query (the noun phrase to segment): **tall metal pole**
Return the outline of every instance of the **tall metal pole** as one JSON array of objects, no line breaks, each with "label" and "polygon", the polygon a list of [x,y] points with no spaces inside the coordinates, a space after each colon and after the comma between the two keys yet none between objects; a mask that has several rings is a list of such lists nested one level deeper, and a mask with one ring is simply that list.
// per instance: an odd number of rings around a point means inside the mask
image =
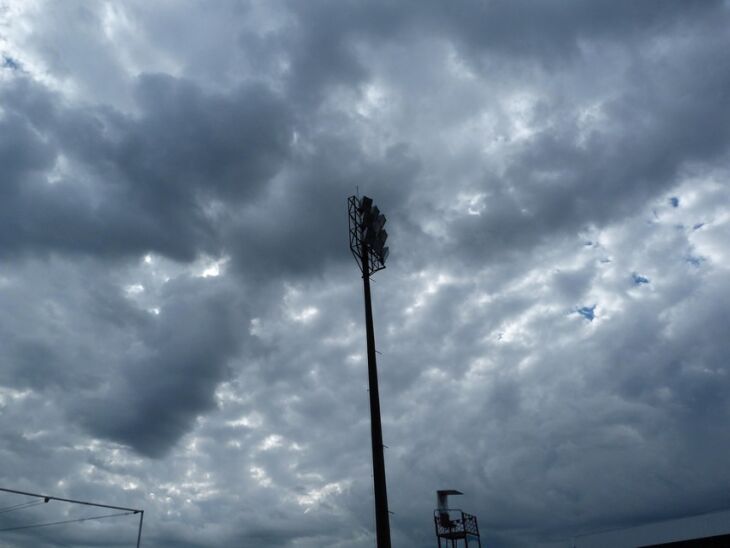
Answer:
[{"label": "tall metal pole", "polygon": [[391,548],[388,506],[382,434],[375,345],[372,310],[371,304],[369,254],[368,247],[363,240],[360,247],[364,292],[368,366],[370,413],[371,417],[371,435],[373,466],[377,548]]}]

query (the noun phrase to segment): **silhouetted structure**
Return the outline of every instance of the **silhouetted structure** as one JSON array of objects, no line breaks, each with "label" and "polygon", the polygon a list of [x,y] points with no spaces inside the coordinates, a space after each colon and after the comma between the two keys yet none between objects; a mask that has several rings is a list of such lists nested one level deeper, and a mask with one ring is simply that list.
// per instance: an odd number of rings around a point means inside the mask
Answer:
[{"label": "silhouetted structure", "polygon": [[449,508],[448,495],[462,495],[461,491],[453,490],[438,490],[437,495],[437,508],[434,512],[435,531],[439,548],[456,548],[460,546],[467,547],[471,545],[481,547],[480,535],[476,516],[464,512],[460,509]]},{"label": "silhouetted structure", "polygon": [[572,538],[571,548],[613,548],[626,546],[648,548],[695,548],[730,547],[730,509],[726,509],[665,520],[645,523],[633,526],[579,534]]},{"label": "silhouetted structure", "polygon": [[[137,548],[141,547],[141,539],[144,514],[144,510],[79,500],[59,497],[4,488],[0,488],[1,492],[32,497],[40,499],[45,503],[52,501],[56,501],[74,504],[122,511],[121,513],[98,516],[91,516],[54,522],[10,527],[3,529],[3,531],[12,531],[44,527],[55,525],[59,525],[77,522],[82,522],[126,515],[134,515],[139,514],[139,521],[136,545]],[[29,504],[21,504],[16,506],[29,506],[34,503]]]},{"label": "silhouetted structure", "polygon": [[388,234],[383,228],[386,221],[385,217],[373,203],[371,199],[365,196],[361,199],[352,195],[348,200],[350,248],[362,273],[364,292],[370,405],[371,423],[371,435],[377,544],[378,548],[391,548],[385,469],[384,460],[375,345],[370,292],[370,275],[379,270],[385,268],[385,261],[388,255],[388,248],[384,246]]},{"label": "silhouetted structure", "polygon": [[726,548],[730,547],[730,534],[721,535],[666,543],[652,545],[643,547],[641,548]]}]

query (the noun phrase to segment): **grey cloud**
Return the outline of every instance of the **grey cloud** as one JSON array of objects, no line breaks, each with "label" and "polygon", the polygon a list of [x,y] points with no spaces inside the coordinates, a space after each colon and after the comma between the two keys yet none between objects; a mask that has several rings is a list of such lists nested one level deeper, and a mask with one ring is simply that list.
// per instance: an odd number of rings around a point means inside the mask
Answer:
[{"label": "grey cloud", "polygon": [[[49,398],[62,408],[73,424],[83,426],[95,435],[129,446],[143,454],[158,457],[166,453],[191,427],[196,417],[216,407],[214,393],[219,383],[230,376],[228,362],[244,343],[246,332],[236,327],[245,324],[246,305],[231,297],[229,287],[213,279],[183,277],[164,285],[161,294],[148,296],[159,310],[159,316],[141,309],[122,294],[124,290],[111,280],[99,280],[101,269],[96,264],[86,264],[86,274],[76,273],[71,264],[56,260],[39,264],[32,262],[12,273],[0,297],[6,316],[0,323],[0,333],[3,339],[1,378],[4,386],[20,390],[30,389]],[[29,294],[24,283],[33,280],[34,294]],[[101,343],[97,346],[88,344],[87,336]],[[149,283],[146,292],[155,292],[154,285]],[[43,272],[53,272],[51,281]]]},{"label": "grey cloud", "polygon": [[231,223],[226,239],[229,249],[233,251],[234,265],[245,275],[257,280],[265,279],[273,272],[295,277],[320,273],[333,264],[348,260],[346,199],[359,189],[378,196],[379,203],[394,219],[406,208],[405,199],[419,173],[419,161],[404,147],[395,146],[374,157],[357,148],[355,144],[331,139],[319,139],[315,136],[303,146],[313,145],[318,152],[312,156],[304,152],[293,160],[283,177],[282,184],[271,185],[269,192],[243,210],[241,215]]},{"label": "grey cloud", "polygon": [[663,2],[656,0],[639,4],[624,4],[604,0],[587,5],[578,1],[533,3],[525,2],[485,2],[466,0],[445,5],[439,2],[374,2],[365,7],[356,2],[335,3],[324,1],[291,6],[298,18],[296,28],[298,40],[294,49],[292,87],[298,91],[307,90],[315,83],[321,87],[329,84],[356,85],[367,77],[367,70],[357,56],[357,42],[400,41],[419,33],[427,32],[454,42],[479,66],[482,55],[500,55],[510,62],[539,62],[549,66],[564,65],[579,58],[583,44],[596,42],[608,44],[616,40],[633,40],[660,35],[670,27],[690,27],[694,24],[706,24],[716,15],[722,15],[724,8],[721,1]]},{"label": "grey cloud", "polygon": [[[291,118],[284,104],[265,88],[240,89],[229,96],[206,95],[193,84],[165,76],[141,76],[137,89],[140,114],[133,118],[108,109],[76,110],[57,105],[57,98],[23,79],[5,91],[6,107],[18,113],[4,122],[18,127],[8,129],[20,137],[4,143],[7,172],[19,171],[3,205],[6,209],[4,234],[14,234],[4,247],[5,254],[11,251],[62,249],[112,256],[157,251],[182,260],[191,260],[202,249],[216,251],[214,220],[205,212],[211,202],[250,199],[275,174],[285,160],[291,136]],[[48,185],[40,171],[63,154],[89,171],[68,175],[57,184]],[[19,180],[25,165],[34,167],[27,180]],[[17,155],[13,151],[24,139],[28,141]],[[95,178],[95,184],[85,184],[89,177]]]},{"label": "grey cloud", "polygon": [[550,65],[560,65],[579,56],[582,45],[586,43],[633,39],[642,35],[661,34],[669,26],[686,24],[690,21],[704,21],[710,14],[723,12],[722,2],[663,2],[655,0],[638,4],[619,3],[603,0],[589,5],[576,1],[565,2],[553,1],[537,5],[526,2],[500,2],[484,3],[476,1],[461,2],[447,7],[436,2],[434,11],[440,15],[456,40],[475,53],[495,52],[511,59],[544,61]]},{"label": "grey cloud", "polygon": [[291,114],[282,99],[263,86],[253,86],[234,91],[229,95],[205,94],[192,83],[161,75],[145,75],[140,78],[136,92],[141,114],[123,130],[115,162],[127,175],[138,193],[154,193],[153,203],[159,207],[167,200],[175,202],[178,195],[191,193],[189,187],[222,199],[239,199],[254,196],[264,183],[276,173],[287,154],[292,135]]},{"label": "grey cloud", "polygon": [[214,393],[218,384],[229,376],[227,362],[241,343],[244,334],[236,331],[232,320],[241,312],[232,308],[233,304],[225,293],[217,294],[203,281],[181,280],[166,288],[159,316],[154,319],[142,335],[142,349],[132,349],[119,363],[119,376],[111,387],[85,401],[74,412],[93,434],[130,445],[143,454],[156,457],[161,456],[188,431],[196,417],[215,406]]},{"label": "grey cloud", "polygon": [[[354,2],[76,5],[63,13],[18,5],[16,25],[4,26],[3,52],[22,68],[2,70],[0,82],[0,423],[3,485],[146,508],[144,541],[158,547],[235,545],[365,547],[373,542],[371,469],[360,277],[347,249],[346,197],[358,190],[373,197],[388,217],[392,259],[373,284],[386,457],[395,546],[431,546],[434,490],[446,487],[463,489],[463,508],[478,515],[486,544],[505,547],[535,546],[580,532],[718,508],[727,482],[726,385],[727,265],[727,5],[719,2],[552,2],[358,3]],[[109,546],[131,538],[129,524],[108,522],[94,529],[70,528],[53,535],[7,537],[8,544]],[[56,514],[3,514],[7,526]],[[592,322],[576,311],[596,305]]]},{"label": "grey cloud", "polygon": [[[453,222],[454,239],[470,245],[464,252],[465,256],[497,254],[539,245],[548,235],[578,230],[588,226],[600,226],[633,212],[648,199],[660,196],[675,185],[679,179],[706,163],[711,164],[726,156],[729,144],[728,121],[724,118],[728,72],[722,69],[705,78],[705,63],[721,67],[717,56],[720,50],[699,43],[670,58],[655,59],[650,56],[636,59],[637,70],[663,82],[661,88],[642,80],[617,98],[607,100],[604,109],[607,123],[591,133],[586,142],[580,142],[577,118],[580,110],[553,105],[549,110],[560,114],[550,116],[547,126],[514,150],[504,177],[497,182],[492,176],[475,188],[486,193],[485,210],[481,216],[461,217]],[[704,97],[703,101],[688,101],[686,97]]]}]

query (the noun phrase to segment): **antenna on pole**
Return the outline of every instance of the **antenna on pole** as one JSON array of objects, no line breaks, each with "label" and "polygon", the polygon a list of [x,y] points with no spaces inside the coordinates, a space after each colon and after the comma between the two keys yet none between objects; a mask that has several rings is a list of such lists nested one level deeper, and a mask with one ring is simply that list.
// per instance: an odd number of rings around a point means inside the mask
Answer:
[{"label": "antenna on pole", "polygon": [[386,218],[373,203],[372,199],[366,196],[360,198],[358,188],[358,196],[351,196],[348,200],[349,230],[350,248],[362,274],[364,292],[370,408],[371,422],[371,443],[372,449],[377,548],[391,548],[391,544],[384,458],[376,357],[370,286],[370,276],[376,272],[385,268],[385,262],[388,256],[388,247],[384,246],[388,235],[384,228]]}]

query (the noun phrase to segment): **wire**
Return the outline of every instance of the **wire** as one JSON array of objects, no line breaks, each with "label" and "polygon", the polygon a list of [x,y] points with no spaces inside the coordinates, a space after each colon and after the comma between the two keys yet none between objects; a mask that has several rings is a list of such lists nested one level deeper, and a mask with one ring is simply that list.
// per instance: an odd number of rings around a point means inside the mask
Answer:
[{"label": "wire", "polygon": [[7,507],[0,508],[0,514],[6,513],[31,507],[43,504],[45,504],[45,501],[34,501],[30,502],[22,503]]},{"label": "wire", "polygon": [[46,527],[57,525],[103,519],[114,517],[134,514],[134,512],[119,512],[121,513],[108,514],[68,520],[46,523],[35,524],[5,528],[0,529],[0,532],[21,530]]}]

